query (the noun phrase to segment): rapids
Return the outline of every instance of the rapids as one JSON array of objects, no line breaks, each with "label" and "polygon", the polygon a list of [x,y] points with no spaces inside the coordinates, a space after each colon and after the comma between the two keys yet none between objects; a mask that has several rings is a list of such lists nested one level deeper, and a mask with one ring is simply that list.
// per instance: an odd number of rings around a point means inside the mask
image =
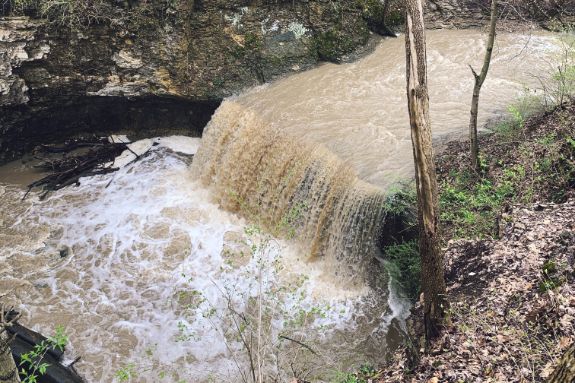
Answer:
[{"label": "rapids", "polygon": [[[24,322],[48,334],[56,324],[63,324],[71,338],[67,357],[83,356],[77,367],[89,382],[119,381],[119,370],[129,374],[134,382],[186,381],[194,382],[250,380],[252,372],[285,381],[295,374],[311,379],[329,380],[338,371],[367,362],[376,363],[399,341],[407,303],[393,290],[380,263],[374,260],[376,239],[385,215],[383,204],[386,192],[395,181],[410,177],[412,164],[405,100],[403,40],[385,39],[372,54],[352,64],[337,65],[327,64],[245,92],[224,102],[213,117],[201,140],[182,137],[164,137],[135,142],[132,149],[144,151],[158,141],[146,157],[132,164],[126,157],[117,161],[125,165],[114,174],[81,179],[81,184],[51,194],[42,201],[35,192],[22,201],[24,191],[17,181],[27,182],[31,176],[13,164],[0,169],[0,294],[24,314]],[[438,137],[464,132],[468,119],[472,80],[467,64],[480,65],[485,36],[476,31],[431,31],[428,44],[432,128]],[[547,76],[559,51],[557,37],[547,34],[513,35],[499,34],[492,69],[481,95],[480,123],[497,116],[527,88],[536,86],[538,76]]]},{"label": "rapids", "polygon": [[[296,74],[282,80],[255,88],[237,97],[234,101],[246,108],[255,111],[260,118],[279,130],[297,138],[300,142],[321,144],[354,169],[360,179],[383,188],[413,174],[413,168],[408,115],[406,111],[404,38],[388,39],[381,43],[372,54],[354,63],[344,65],[324,64],[316,69]],[[427,32],[427,48],[431,125],[436,139],[446,136],[456,137],[467,131],[473,80],[469,65],[480,71],[485,49],[485,35],[473,30],[436,30]],[[527,89],[537,89],[540,85],[538,78],[545,78],[557,68],[555,62],[562,51],[557,35],[539,32],[528,34],[498,33],[489,74],[481,92],[478,126],[482,126],[487,120],[497,117]]]}]

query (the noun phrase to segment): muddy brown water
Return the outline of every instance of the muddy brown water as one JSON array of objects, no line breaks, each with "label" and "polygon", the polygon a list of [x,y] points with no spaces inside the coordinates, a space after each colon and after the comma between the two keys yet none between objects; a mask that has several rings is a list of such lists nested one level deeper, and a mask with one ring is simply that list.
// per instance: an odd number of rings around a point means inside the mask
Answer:
[{"label": "muddy brown water", "polygon": [[[179,381],[242,381],[241,375],[250,373],[248,353],[233,320],[251,317],[247,330],[259,340],[252,344],[263,374],[289,380],[293,368],[310,379],[331,380],[339,370],[382,359],[388,346],[402,339],[399,334],[407,305],[382,277],[384,291],[375,289],[356,269],[359,262],[368,273],[373,264],[370,249],[359,246],[366,243],[373,247],[383,197],[395,181],[411,176],[412,162],[405,99],[403,39],[384,40],[372,54],[352,64],[336,65],[328,64],[249,91],[224,102],[207,128],[202,142],[184,137],[162,137],[150,156],[113,174],[82,180],[79,186],[53,193],[41,202],[35,192],[23,201],[24,185],[37,176],[19,161],[0,168],[0,290],[24,315],[25,322],[48,334],[60,323],[71,337],[67,358],[83,355],[77,366],[90,382],[118,381],[118,370],[130,371],[134,382]],[[467,64],[480,65],[484,36],[476,31],[434,31],[429,33],[428,48],[432,128],[437,136],[463,133],[468,120],[472,78]],[[513,35],[499,34],[493,64],[481,98],[480,123],[498,115],[540,76],[548,76],[560,51],[558,37],[548,34]],[[136,142],[133,150],[146,150],[152,140]],[[261,219],[268,227],[267,231],[256,228]],[[305,343],[315,353],[286,338]]]}]

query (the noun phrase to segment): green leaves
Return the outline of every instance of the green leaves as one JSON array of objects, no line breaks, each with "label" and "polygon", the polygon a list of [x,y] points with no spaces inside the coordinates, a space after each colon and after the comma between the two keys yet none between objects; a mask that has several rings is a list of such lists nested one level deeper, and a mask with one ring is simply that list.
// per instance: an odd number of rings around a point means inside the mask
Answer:
[{"label": "green leaves", "polygon": [[47,370],[47,367],[51,366],[47,363],[42,363],[38,366],[38,370],[40,374],[41,375],[45,374]]},{"label": "green leaves", "polygon": [[117,370],[115,375],[119,382],[128,382],[135,374],[135,365],[133,364],[129,364],[122,367],[118,370]]},{"label": "green leaves", "polygon": [[419,293],[420,287],[420,279],[421,267],[418,244],[416,240],[406,242],[389,246],[384,249],[385,257],[385,267],[393,282],[397,284],[407,295],[411,299],[416,299]]},{"label": "green leaves", "polygon": [[56,348],[63,351],[68,342],[68,338],[63,327],[57,325],[55,334],[51,336],[47,337],[47,341],[43,341],[35,345],[33,349],[27,353],[22,354],[20,360],[20,374],[23,378],[21,383],[36,383],[39,376],[46,374],[48,367],[51,365],[42,361],[45,355],[50,348]]},{"label": "green leaves", "polygon": [[51,343],[52,347],[59,349],[61,351],[63,351],[65,346],[68,342],[68,337],[69,336],[65,335],[63,325],[62,327],[61,325],[56,327],[56,331],[54,335],[50,337],[48,337],[48,341]]}]

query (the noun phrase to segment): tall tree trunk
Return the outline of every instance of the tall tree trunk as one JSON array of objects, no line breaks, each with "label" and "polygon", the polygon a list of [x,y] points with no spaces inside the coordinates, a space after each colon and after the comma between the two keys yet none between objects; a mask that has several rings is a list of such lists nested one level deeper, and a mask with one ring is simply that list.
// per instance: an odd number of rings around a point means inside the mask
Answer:
[{"label": "tall tree trunk", "polygon": [[575,383],[575,344],[573,344],[567,351],[559,363],[559,364],[547,382],[548,383]]},{"label": "tall tree trunk", "polygon": [[429,120],[429,103],[426,58],[426,47],[422,0],[407,0],[406,35],[407,83],[407,92],[415,168],[418,204],[418,213],[420,233],[419,246],[420,244],[422,291],[424,295],[424,321],[427,340],[438,336],[445,320],[448,306],[444,276],[443,256],[440,250],[439,241],[439,222],[438,191],[432,143],[431,127]]},{"label": "tall tree trunk", "polygon": [[480,169],[479,157],[478,132],[477,126],[480,91],[488,73],[490,65],[493,49],[496,33],[497,11],[497,0],[492,0],[491,5],[491,11],[490,30],[482,69],[479,76],[471,66],[470,67],[474,77],[475,82],[471,105],[471,115],[469,128],[470,140],[470,152],[472,169],[479,171]]}]

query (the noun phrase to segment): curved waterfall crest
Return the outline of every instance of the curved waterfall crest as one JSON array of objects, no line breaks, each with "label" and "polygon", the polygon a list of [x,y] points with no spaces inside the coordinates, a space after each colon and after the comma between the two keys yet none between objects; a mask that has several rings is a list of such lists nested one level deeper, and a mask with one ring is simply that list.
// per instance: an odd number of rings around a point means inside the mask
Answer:
[{"label": "curved waterfall crest", "polygon": [[372,261],[378,229],[383,218],[384,194],[382,190],[359,179],[353,169],[320,144],[305,141],[286,132],[266,121],[254,110],[229,100],[221,105],[205,130],[201,147],[193,161],[193,173],[206,185],[210,186],[218,203],[226,209],[261,223],[274,232],[284,231],[296,236],[312,259],[318,257],[345,261],[355,269],[364,267]]}]

